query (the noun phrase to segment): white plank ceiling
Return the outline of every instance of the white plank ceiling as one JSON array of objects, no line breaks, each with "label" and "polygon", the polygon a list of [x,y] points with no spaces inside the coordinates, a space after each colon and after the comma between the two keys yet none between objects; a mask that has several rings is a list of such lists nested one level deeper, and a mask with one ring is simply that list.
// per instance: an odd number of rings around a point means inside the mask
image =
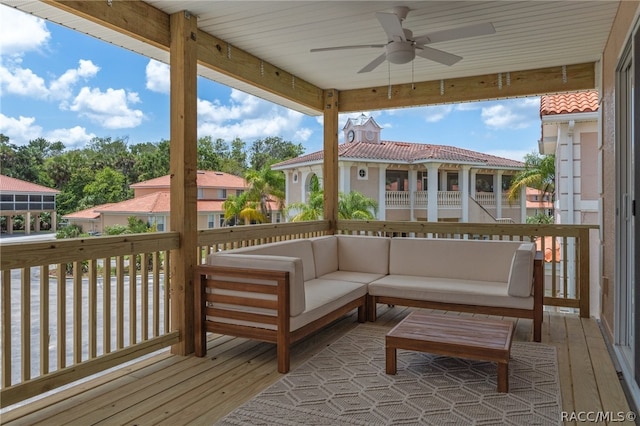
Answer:
[{"label": "white plank ceiling", "polygon": [[[321,88],[352,89],[403,83],[480,75],[598,61],[602,53],[618,7],[618,1],[419,1],[170,1],[148,0],[149,4],[167,13],[187,10],[198,17],[199,28]],[[403,26],[413,31],[414,36],[479,23],[491,22],[496,30],[496,34],[433,44],[432,47],[462,56],[463,60],[450,67],[417,57],[412,64],[386,66],[386,62],[370,73],[358,74],[358,70],[382,53],[382,49],[365,49],[310,53],[311,48],[335,46],[386,43],[386,35],[375,16],[376,11],[391,12],[394,6],[409,6],[410,12]],[[164,62],[168,62],[168,53],[40,2],[1,0],[4,3]],[[222,83],[295,108],[307,113],[312,112],[247,85],[209,70],[201,69],[202,75]]]}]

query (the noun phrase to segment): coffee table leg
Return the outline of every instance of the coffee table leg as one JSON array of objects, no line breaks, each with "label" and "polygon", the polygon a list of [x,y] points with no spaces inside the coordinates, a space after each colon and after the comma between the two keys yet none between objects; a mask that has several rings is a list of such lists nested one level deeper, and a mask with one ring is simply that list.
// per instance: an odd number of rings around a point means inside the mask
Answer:
[{"label": "coffee table leg", "polygon": [[498,363],[497,368],[497,391],[504,393],[508,392],[508,363]]},{"label": "coffee table leg", "polygon": [[397,371],[396,356],[396,348],[391,347],[387,346],[386,349],[386,373],[388,374],[395,375]]}]

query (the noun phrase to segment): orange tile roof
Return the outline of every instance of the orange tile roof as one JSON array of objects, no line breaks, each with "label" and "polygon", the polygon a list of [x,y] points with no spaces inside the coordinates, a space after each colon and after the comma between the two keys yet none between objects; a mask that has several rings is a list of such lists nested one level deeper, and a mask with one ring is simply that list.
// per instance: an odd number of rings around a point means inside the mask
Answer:
[{"label": "orange tile roof", "polygon": [[100,213],[98,210],[105,207],[111,206],[114,203],[110,203],[101,205],[82,210],[62,216],[63,219],[75,219],[94,220],[100,218]]},{"label": "orange tile roof", "polygon": [[[170,212],[170,193],[165,191],[159,191],[153,193],[116,203],[94,207],[93,209],[99,213],[115,213],[138,214],[161,214]],[[197,212],[220,212],[224,211],[222,205],[225,200],[197,200]],[[276,202],[269,202],[270,208],[275,211],[279,210]]]},{"label": "orange tile roof", "polygon": [[541,96],[540,109],[540,116],[587,112],[594,112],[598,110],[598,91],[586,91],[584,92],[578,92]]},{"label": "orange tile roof", "polygon": [[[214,188],[237,189],[243,189],[247,188],[246,181],[241,177],[222,172],[214,171],[197,171],[197,187],[202,188]],[[170,175],[166,175],[160,177],[130,185],[131,188],[170,188]]]},{"label": "orange tile roof", "polygon": [[[510,167],[519,168],[524,167],[524,163],[513,160],[451,146],[402,142],[388,141],[382,141],[378,144],[362,142],[346,143],[338,145],[338,155],[340,159],[380,160],[403,163],[414,163],[429,160],[464,163],[475,163],[490,167]],[[318,151],[278,163],[273,166],[277,168],[309,162],[322,161],[324,151]]]},{"label": "orange tile roof", "polygon": [[50,188],[7,176],[3,175],[0,175],[0,192],[23,193],[35,193],[56,194],[60,193],[60,191]]}]

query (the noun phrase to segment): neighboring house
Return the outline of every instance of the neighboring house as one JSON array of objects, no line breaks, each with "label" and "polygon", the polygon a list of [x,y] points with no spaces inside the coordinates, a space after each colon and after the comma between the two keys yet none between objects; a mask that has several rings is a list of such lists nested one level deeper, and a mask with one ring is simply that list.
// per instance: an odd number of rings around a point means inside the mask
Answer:
[{"label": "neighboring house", "polygon": [[[345,193],[357,191],[378,202],[378,220],[413,220],[468,222],[492,222],[501,221],[521,223],[526,220],[525,196],[516,203],[508,203],[506,192],[512,179],[524,167],[524,163],[455,147],[440,145],[387,141],[381,139],[381,128],[374,119],[363,115],[355,119],[349,119],[343,129],[346,143],[338,145],[339,191]],[[310,180],[315,174],[322,183],[323,151],[319,151],[275,164],[271,169],[284,171],[286,178],[286,203],[308,201]]]},{"label": "neighboring house", "polygon": [[36,215],[33,226],[34,233],[41,231],[40,220],[40,214],[46,212],[51,213],[51,229],[56,230],[56,212],[55,199],[59,191],[46,187],[3,175],[0,175],[0,216],[6,217],[6,232],[12,235],[13,229],[14,217],[19,215],[24,217],[25,228],[25,234],[30,234],[31,230],[30,224],[32,215]]},{"label": "neighboring house", "polygon": [[552,198],[553,194],[538,189],[527,187],[526,190],[526,204],[527,216],[530,217],[542,214],[552,217],[553,215],[554,207]]},{"label": "neighboring house", "polygon": [[[117,225],[127,225],[128,217],[135,217],[151,225],[155,225],[158,231],[164,231],[168,230],[170,218],[170,175],[155,178],[129,186],[134,190],[134,198],[117,203],[100,205],[64,216],[69,223],[79,225],[84,232],[102,233],[106,227]],[[212,171],[197,171],[197,209],[198,213],[197,224],[197,229],[206,229],[222,227],[224,223],[224,210],[222,205],[229,195],[238,195],[248,189],[246,182],[243,178],[222,172]],[[275,202],[269,202],[272,212],[272,222],[281,222],[281,215]]]},{"label": "neighboring house", "polygon": [[[602,178],[601,143],[599,137],[599,100],[597,91],[541,96],[540,113],[542,124],[542,132],[539,148],[541,154],[556,154],[555,224],[587,224],[598,225],[603,229],[601,186]],[[600,312],[601,287],[599,281],[602,275],[599,261],[591,261],[590,265],[591,289],[591,311],[597,316]],[[596,229],[590,232],[590,253],[600,253],[601,235]],[[573,254],[573,240],[568,240],[569,256]],[[568,269],[567,274],[575,274],[574,270]],[[571,266],[572,261],[568,259]]]}]

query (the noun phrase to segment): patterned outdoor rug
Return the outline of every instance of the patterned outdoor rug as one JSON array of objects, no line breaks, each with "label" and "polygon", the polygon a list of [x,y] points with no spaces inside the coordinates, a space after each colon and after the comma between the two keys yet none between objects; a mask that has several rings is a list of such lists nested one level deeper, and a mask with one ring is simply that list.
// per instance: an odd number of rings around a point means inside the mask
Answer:
[{"label": "patterned outdoor rug", "polygon": [[298,368],[285,375],[276,383],[222,419],[219,425],[345,425],[402,424],[437,425],[449,424],[474,425],[512,424],[517,425],[556,425],[561,423],[561,403],[556,351],[554,347],[538,343],[513,342],[509,367],[509,393],[505,394],[496,392],[496,363],[472,361],[403,350],[398,350],[398,373],[394,376],[385,374],[384,336],[387,330],[363,323]]}]

